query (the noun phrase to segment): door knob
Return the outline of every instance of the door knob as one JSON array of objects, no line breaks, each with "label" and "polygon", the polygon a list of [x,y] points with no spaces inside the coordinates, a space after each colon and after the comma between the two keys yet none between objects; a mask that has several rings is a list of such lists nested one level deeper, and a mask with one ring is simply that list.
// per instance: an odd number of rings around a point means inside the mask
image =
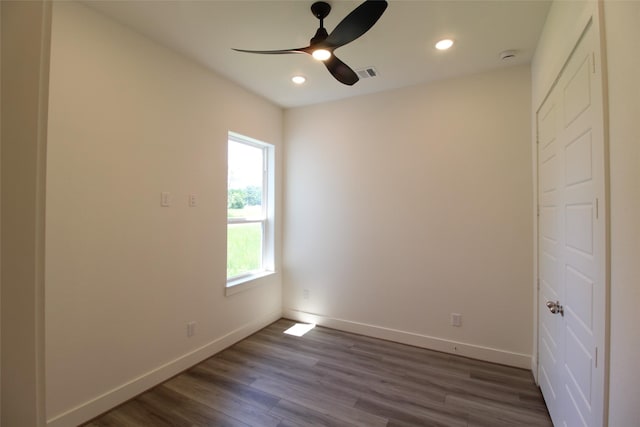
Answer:
[{"label": "door knob", "polygon": [[554,302],[552,301],[547,301],[546,304],[547,308],[549,309],[551,313],[556,314],[561,314],[561,316],[564,316],[563,307],[564,306],[560,305],[559,301]]}]

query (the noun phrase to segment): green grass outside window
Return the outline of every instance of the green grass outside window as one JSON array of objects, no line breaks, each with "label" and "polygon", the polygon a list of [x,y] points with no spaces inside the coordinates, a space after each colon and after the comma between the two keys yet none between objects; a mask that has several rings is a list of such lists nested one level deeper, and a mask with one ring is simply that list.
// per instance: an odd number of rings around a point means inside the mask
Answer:
[{"label": "green grass outside window", "polygon": [[245,273],[262,269],[262,227],[261,223],[250,223],[248,224],[232,224],[228,225],[227,247],[227,278],[231,278],[239,275]]}]

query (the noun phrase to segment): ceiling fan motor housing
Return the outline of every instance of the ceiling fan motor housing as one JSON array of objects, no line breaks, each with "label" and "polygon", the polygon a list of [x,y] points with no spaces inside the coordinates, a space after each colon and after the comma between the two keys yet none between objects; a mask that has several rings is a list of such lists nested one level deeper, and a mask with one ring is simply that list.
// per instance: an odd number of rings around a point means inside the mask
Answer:
[{"label": "ceiling fan motor housing", "polygon": [[331,5],[325,2],[320,1],[312,4],[311,9],[312,12],[315,17],[321,20],[323,20],[330,13],[331,9]]},{"label": "ceiling fan motor housing", "polygon": [[324,41],[328,36],[328,33],[325,28],[321,27],[317,29],[317,31],[313,38],[310,41],[310,45],[313,46]]},{"label": "ceiling fan motor housing", "polygon": [[331,10],[331,6],[325,2],[320,1],[312,4],[311,9],[314,16],[320,20],[320,26],[316,32],[314,36],[310,41],[311,46],[315,45],[323,41],[328,37],[328,33],[323,25],[323,19],[329,14]]}]

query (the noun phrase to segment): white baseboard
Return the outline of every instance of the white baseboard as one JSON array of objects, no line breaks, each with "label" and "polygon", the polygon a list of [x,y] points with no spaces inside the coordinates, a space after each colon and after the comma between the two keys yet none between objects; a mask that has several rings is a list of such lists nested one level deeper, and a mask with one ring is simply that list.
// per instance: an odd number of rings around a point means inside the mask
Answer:
[{"label": "white baseboard", "polygon": [[534,354],[531,358],[531,364],[530,368],[536,384],[539,385],[538,378],[538,363],[537,359],[535,355]]},{"label": "white baseboard", "polygon": [[459,342],[393,329],[320,315],[292,309],[283,309],[283,317],[302,322],[311,323],[339,330],[387,340],[433,350],[459,355],[480,360],[527,369],[532,369],[532,359],[531,355],[524,354]]},{"label": "white baseboard", "polygon": [[277,312],[246,324],[182,356],[152,370],[126,383],[63,413],[55,415],[47,420],[47,427],[62,427],[75,426],[85,422],[134,397],[141,393],[221,351],[281,318],[282,312]]}]

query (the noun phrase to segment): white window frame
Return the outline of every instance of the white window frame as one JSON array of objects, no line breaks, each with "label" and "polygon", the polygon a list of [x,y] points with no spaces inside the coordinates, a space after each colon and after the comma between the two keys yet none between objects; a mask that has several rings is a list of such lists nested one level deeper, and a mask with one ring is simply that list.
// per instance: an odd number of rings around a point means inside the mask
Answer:
[{"label": "white window frame", "polygon": [[[262,269],[248,272],[235,276],[227,278],[226,287],[226,295],[231,295],[254,287],[259,284],[258,279],[275,273],[275,223],[275,206],[274,201],[275,191],[275,147],[271,144],[267,143],[230,131],[228,135],[227,149],[230,141],[243,144],[263,150],[263,172],[262,213],[261,217],[243,218],[227,218],[227,228],[233,224],[249,224],[262,223]],[[227,183],[227,194],[229,189]]]}]

